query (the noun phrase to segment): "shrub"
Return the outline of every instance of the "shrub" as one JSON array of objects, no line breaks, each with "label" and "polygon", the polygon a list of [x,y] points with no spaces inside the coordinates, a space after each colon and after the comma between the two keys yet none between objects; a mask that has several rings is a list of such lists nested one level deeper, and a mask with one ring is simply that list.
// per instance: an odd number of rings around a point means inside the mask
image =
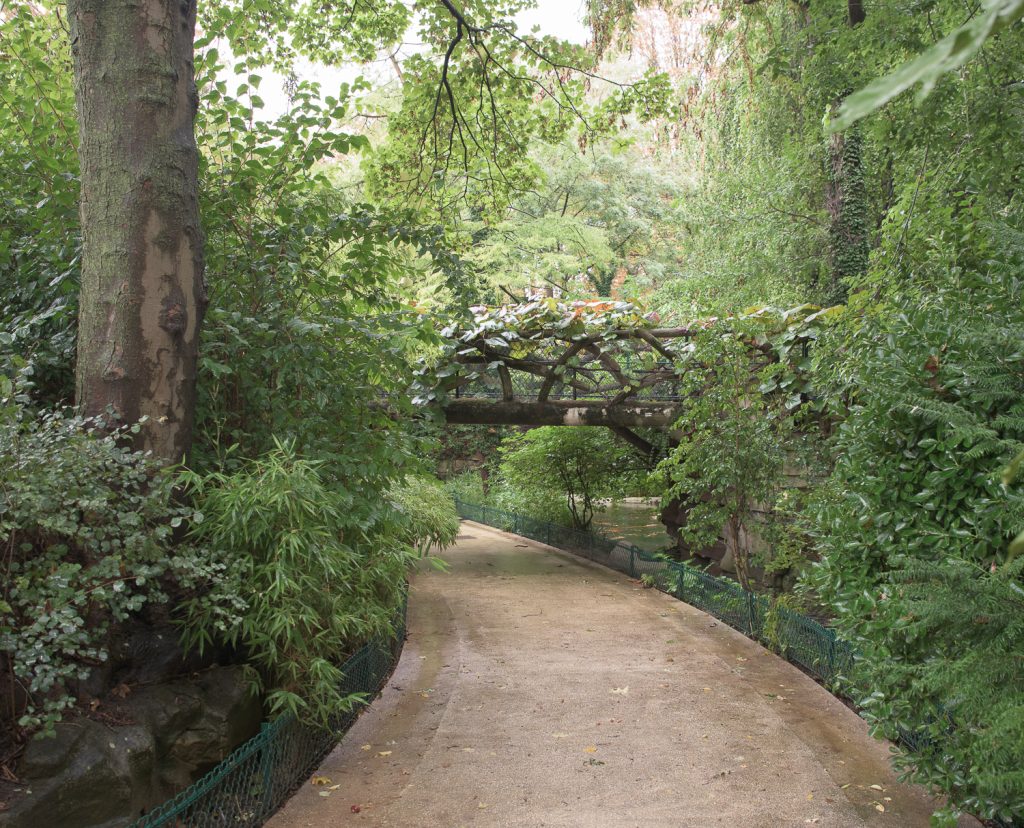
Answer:
[{"label": "shrub", "polygon": [[600,500],[622,495],[632,486],[640,462],[633,451],[600,428],[558,426],[537,428],[507,438],[501,446],[500,483],[497,498],[499,505],[506,510],[571,524],[578,529],[588,530],[596,510],[601,509]]},{"label": "shrub", "polygon": [[1008,268],[992,262],[990,275],[962,275],[928,297],[908,297],[886,312],[862,305],[855,330],[820,356],[838,378],[836,398],[850,402],[850,411],[836,434],[836,466],[815,510],[815,535],[823,558],[808,578],[837,615],[837,624],[862,652],[857,679],[861,702],[876,731],[888,737],[910,734],[915,742],[896,760],[914,780],[948,792],[953,803],[985,817],[1024,817],[1024,676],[1019,657],[1024,637],[1020,621],[1024,586],[1020,562],[1012,560],[1011,542],[1024,523],[1024,492],[1001,481],[1003,469],[1024,447],[1024,305],[1018,259]]},{"label": "shrub", "polygon": [[741,539],[747,531],[766,531],[755,522],[755,508],[766,510],[772,505],[783,482],[784,445],[792,426],[777,395],[762,394],[758,387],[768,375],[755,369],[748,344],[725,333],[725,325],[704,332],[687,358],[681,393],[688,401],[676,426],[680,441],[659,468],[670,482],[665,497],[681,499],[689,508],[680,535],[695,550],[710,546],[724,533],[733,555],[738,580],[746,588],[751,588],[749,553]]},{"label": "shrub", "polygon": [[479,471],[467,471],[444,481],[444,487],[454,499],[469,503],[487,503],[488,495],[484,490],[483,479]]},{"label": "shrub", "polygon": [[22,728],[48,730],[75,701],[74,686],[108,658],[108,645],[112,629],[148,603],[166,599],[164,576],[173,571],[195,574],[195,562],[185,549],[171,553],[172,526],[192,516],[192,510],[173,502],[173,476],[158,468],[148,456],[125,448],[126,429],[111,429],[103,420],[79,418],[64,411],[32,412],[9,379],[0,375],[0,588],[0,652],[10,671],[4,692],[9,704],[3,715]]},{"label": "shrub", "polygon": [[431,547],[440,551],[452,545],[458,535],[460,527],[459,518],[452,496],[439,481],[425,477],[409,476],[399,485],[394,486],[389,492],[389,498],[400,516],[400,538],[418,551],[419,557],[424,557]]},{"label": "shrub", "polygon": [[325,723],[329,715],[350,706],[356,699],[342,695],[340,664],[354,647],[375,636],[388,633],[403,596],[406,567],[412,559],[407,546],[396,539],[397,529],[384,508],[375,517],[351,513],[349,495],[326,485],[320,463],[300,458],[291,444],[278,444],[276,448],[231,474],[186,475],[186,483],[206,517],[191,530],[194,542],[207,546],[223,570],[209,594],[192,599],[185,607],[185,641],[201,649],[215,640],[243,648],[254,692],[266,692],[271,713],[290,711],[311,722]]}]

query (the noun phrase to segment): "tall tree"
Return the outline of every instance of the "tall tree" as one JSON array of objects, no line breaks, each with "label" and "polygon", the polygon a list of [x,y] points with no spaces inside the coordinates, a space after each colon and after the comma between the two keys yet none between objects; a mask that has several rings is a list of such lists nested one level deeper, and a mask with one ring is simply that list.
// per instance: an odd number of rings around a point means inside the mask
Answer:
[{"label": "tall tree", "polygon": [[194,414],[197,349],[205,305],[203,241],[198,208],[198,151],[194,135],[197,98],[192,60],[196,10],[193,0],[68,0],[80,141],[81,181],[81,218],[83,241],[76,397],[85,415],[101,415],[110,407],[125,422],[148,418],[139,434],[138,445],[169,461],[178,461],[189,450]]}]

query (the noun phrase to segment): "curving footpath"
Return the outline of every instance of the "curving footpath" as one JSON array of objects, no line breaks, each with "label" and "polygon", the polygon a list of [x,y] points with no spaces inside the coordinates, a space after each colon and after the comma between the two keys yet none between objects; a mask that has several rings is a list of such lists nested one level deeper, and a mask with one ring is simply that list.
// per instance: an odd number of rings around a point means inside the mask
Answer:
[{"label": "curving footpath", "polygon": [[466,521],[457,546],[445,553],[450,572],[424,571],[415,576],[410,602],[408,640],[392,681],[314,776],[269,824],[273,828],[332,828],[349,825],[418,828],[573,826],[601,828],[701,828],[720,825],[753,828],[789,826],[926,828],[935,804],[918,788],[898,783],[889,765],[887,745],[871,739],[862,720],[803,673],[708,615],[606,569],[533,542]]}]

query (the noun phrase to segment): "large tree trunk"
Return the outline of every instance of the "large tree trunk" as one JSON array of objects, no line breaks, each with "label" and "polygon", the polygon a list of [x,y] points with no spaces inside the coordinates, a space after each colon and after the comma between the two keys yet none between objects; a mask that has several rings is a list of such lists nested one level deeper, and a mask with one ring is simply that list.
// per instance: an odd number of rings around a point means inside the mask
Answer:
[{"label": "large tree trunk", "polygon": [[167,461],[180,461],[189,449],[194,415],[198,336],[206,304],[203,276],[203,241],[198,212],[198,152],[193,129],[197,102],[193,63],[195,0],[68,0],[80,134],[82,263],[76,398],[84,415],[102,414],[110,406],[125,423],[148,417],[139,435],[138,446]]}]

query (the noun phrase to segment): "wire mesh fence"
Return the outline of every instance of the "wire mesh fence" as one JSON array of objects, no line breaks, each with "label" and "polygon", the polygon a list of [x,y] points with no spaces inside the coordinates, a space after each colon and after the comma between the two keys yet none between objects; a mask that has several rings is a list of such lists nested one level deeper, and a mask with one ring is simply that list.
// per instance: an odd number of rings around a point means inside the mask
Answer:
[{"label": "wire mesh fence", "polygon": [[647,580],[652,586],[712,615],[748,636],[769,646],[829,686],[834,686],[840,678],[848,673],[854,654],[849,644],[837,638],[835,631],[808,617],[779,606],[727,579],[712,576],[690,565],[650,554],[633,545],[593,532],[583,531],[485,505],[456,500],[461,517],[517,534],[572,552],[633,577]]},{"label": "wire mesh fence", "polygon": [[[602,534],[582,531],[479,504],[464,502],[457,499],[456,503],[461,517],[531,538],[582,556],[635,578],[649,576],[651,585],[718,618],[746,635],[772,648],[835,691],[842,689],[840,679],[849,676],[856,652],[849,643],[838,638],[833,630],[810,618],[781,606],[773,606],[770,600],[742,588],[738,583],[713,576],[686,564],[652,555],[630,544],[611,539]],[[896,742],[913,752],[931,748],[941,749],[942,745],[901,728]],[[1012,828],[1018,824],[997,818],[988,821],[999,828]],[[952,719],[947,719],[950,732],[957,726]]]},{"label": "wire mesh fence", "polygon": [[357,701],[348,709],[334,714],[324,728],[304,723],[289,713],[263,725],[259,733],[243,744],[207,774],[185,790],[132,823],[130,828],[156,828],[163,826],[182,828],[256,828],[265,822],[320,763],[352,725],[361,711],[380,691],[398,660],[404,640],[406,610],[405,601],[396,618],[394,635],[380,638],[365,644],[342,665],[344,676],[341,689],[344,694],[357,697]]}]

